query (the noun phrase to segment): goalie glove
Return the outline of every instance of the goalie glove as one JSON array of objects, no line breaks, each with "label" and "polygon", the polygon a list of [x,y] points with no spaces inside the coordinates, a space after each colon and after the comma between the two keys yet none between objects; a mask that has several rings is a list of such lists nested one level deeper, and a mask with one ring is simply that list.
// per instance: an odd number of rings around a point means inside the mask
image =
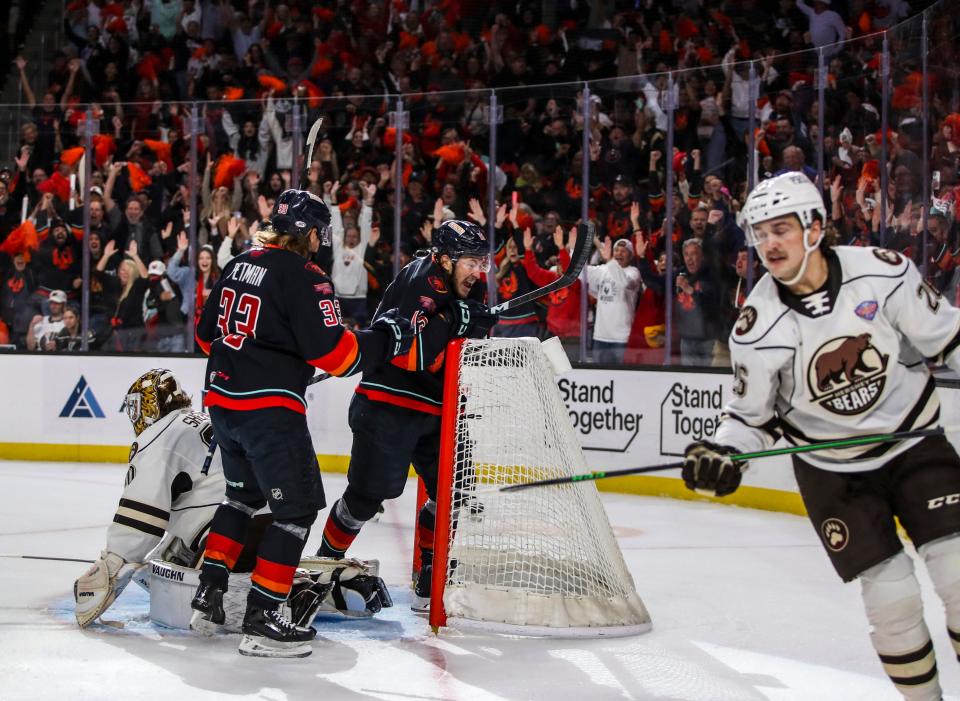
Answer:
[{"label": "goalie glove", "polygon": [[[323,587],[320,604],[313,611],[314,616],[317,612],[336,613],[348,617],[370,617],[384,608],[392,607],[393,603],[386,585],[376,573],[376,562],[372,567],[363,561],[355,559],[311,558],[301,561],[301,567],[307,567],[309,576],[318,587]],[[321,589],[317,588],[316,592],[321,594]]]},{"label": "goalie glove", "polygon": [[720,497],[732,494],[740,485],[742,474],[747,466],[746,462],[732,460],[730,456],[737,452],[732,448],[707,441],[696,441],[686,447],[682,475],[685,485],[689,489],[708,496]]},{"label": "goalie glove", "polygon": [[84,629],[105,612],[127,585],[135,573],[142,565],[138,563],[128,563],[115,553],[103,551],[100,558],[74,583],[75,615],[79,626]]}]

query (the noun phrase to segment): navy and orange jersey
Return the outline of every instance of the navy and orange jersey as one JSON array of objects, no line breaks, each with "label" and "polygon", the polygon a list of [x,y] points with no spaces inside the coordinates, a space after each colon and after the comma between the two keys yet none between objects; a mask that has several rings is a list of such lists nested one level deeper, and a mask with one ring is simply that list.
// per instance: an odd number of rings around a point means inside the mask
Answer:
[{"label": "navy and orange jersey", "polygon": [[204,405],[240,410],[280,407],[306,413],[305,389],[315,367],[337,376],[347,376],[384,361],[388,348],[387,334],[379,331],[352,332],[342,326],[340,309],[330,278],[318,266],[292,251],[270,246],[254,248],[233,258],[224,269],[209,297],[197,328],[197,342],[208,356]]},{"label": "navy and orange jersey", "polygon": [[[395,357],[390,362],[365,371],[356,391],[370,399],[437,415],[441,414],[443,381],[443,363],[446,344],[454,335],[451,319],[450,306],[456,299],[456,293],[450,286],[448,275],[429,255],[413,260],[403,269],[385,291],[375,317],[384,310],[396,307],[421,332],[407,354]],[[481,279],[471,289],[470,298],[485,301],[485,282]]]}]

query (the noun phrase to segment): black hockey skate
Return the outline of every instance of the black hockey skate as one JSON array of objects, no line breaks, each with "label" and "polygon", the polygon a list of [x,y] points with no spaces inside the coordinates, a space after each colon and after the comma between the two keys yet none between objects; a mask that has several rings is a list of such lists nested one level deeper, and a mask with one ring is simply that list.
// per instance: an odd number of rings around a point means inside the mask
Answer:
[{"label": "black hockey skate", "polygon": [[224,590],[214,585],[201,583],[191,603],[191,607],[194,611],[190,623],[190,628],[204,635],[213,635],[218,632],[225,621],[225,614],[222,601]]},{"label": "black hockey skate", "polygon": [[430,604],[432,577],[432,558],[423,557],[420,570],[414,588],[414,594],[411,604],[411,610],[417,613],[428,613]]},{"label": "black hockey skate", "polygon": [[264,657],[298,658],[309,656],[312,652],[311,642],[316,636],[316,630],[311,627],[300,627],[286,619],[278,609],[265,609],[256,605],[248,604],[242,626],[243,633],[238,650],[241,655]]}]

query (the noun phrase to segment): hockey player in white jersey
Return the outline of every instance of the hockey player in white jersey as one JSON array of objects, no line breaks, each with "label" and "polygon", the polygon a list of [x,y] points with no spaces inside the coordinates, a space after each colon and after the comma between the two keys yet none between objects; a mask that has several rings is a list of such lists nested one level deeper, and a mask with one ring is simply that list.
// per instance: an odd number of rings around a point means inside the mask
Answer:
[{"label": "hockey player in white jersey", "polygon": [[[939,400],[924,359],[935,359],[960,373],[960,313],[924,281],[913,263],[898,252],[877,248],[831,247],[825,238],[826,215],[820,190],[802,174],[788,173],[762,182],[749,196],[742,211],[747,237],[768,270],[748,297],[729,339],[734,376],[733,396],[713,440],[694,443],[687,447],[683,475],[687,487],[719,497],[736,491],[746,464],[732,461],[729,454],[769,449],[780,435],[793,444],[933,427],[939,422]],[[943,435],[793,456],[794,470],[804,504],[836,571],[845,582],[859,577],[873,644],[886,672],[906,700],[941,699],[932,642],[923,615],[920,589],[911,557],[904,552],[893,518],[898,517],[919,553],[945,607],[949,638],[960,656],[960,505],[954,497],[960,492],[960,457]]]},{"label": "hockey player in white jersey", "polygon": [[[219,451],[210,450],[213,433],[208,415],[191,410],[191,400],[170,370],[153,369],[139,377],[129,388],[123,405],[137,437],[130,447],[129,467],[118,507],[107,532],[107,543],[98,560],[74,583],[75,615],[79,626],[86,627],[102,615],[132,579],[145,583],[150,560],[163,560],[166,572],[197,567],[213,515],[222,500],[225,486]],[[309,622],[318,610],[350,617],[370,616],[391,603],[387,590],[377,573],[375,561],[329,561],[323,558],[308,558],[302,562],[292,610],[299,619]],[[253,519],[236,569],[239,573],[252,571],[257,541],[272,520],[266,511]],[[243,586],[234,587],[242,599],[249,586],[249,577]]]},{"label": "hockey player in white jersey", "polygon": [[73,585],[76,602],[75,614],[79,625],[84,628],[105,612],[129,582],[136,571],[153,557],[190,568],[196,564],[201,540],[205,535],[214,511],[222,499],[223,479],[219,456],[215,454],[205,475],[201,470],[213,435],[208,416],[191,411],[191,400],[170,370],[155,369],[143,374],[129,388],[124,405],[137,437],[131,446],[125,485],[117,510],[108,529],[106,546],[99,560]]}]

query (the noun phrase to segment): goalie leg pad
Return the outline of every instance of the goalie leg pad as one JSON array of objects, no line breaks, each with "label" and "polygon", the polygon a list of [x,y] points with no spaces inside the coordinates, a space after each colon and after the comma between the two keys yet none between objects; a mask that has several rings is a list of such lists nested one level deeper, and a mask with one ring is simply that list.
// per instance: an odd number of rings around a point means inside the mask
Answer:
[{"label": "goalie leg pad", "polygon": [[960,534],[954,534],[922,545],[918,551],[925,561],[927,569],[936,591],[944,605],[949,637],[955,653],[960,661]]},{"label": "goalie leg pad", "polygon": [[929,632],[923,618],[920,588],[914,573],[913,560],[902,550],[896,555],[865,571],[860,575],[862,594],[868,620],[871,625],[871,639],[886,673],[908,701],[923,701],[940,699],[942,693],[938,682],[936,662]]},{"label": "goalie leg pad", "polygon": [[108,609],[130,581],[140,565],[125,562],[118,554],[104,551],[99,559],[74,583],[75,615],[78,624],[82,629],[88,626]]}]

